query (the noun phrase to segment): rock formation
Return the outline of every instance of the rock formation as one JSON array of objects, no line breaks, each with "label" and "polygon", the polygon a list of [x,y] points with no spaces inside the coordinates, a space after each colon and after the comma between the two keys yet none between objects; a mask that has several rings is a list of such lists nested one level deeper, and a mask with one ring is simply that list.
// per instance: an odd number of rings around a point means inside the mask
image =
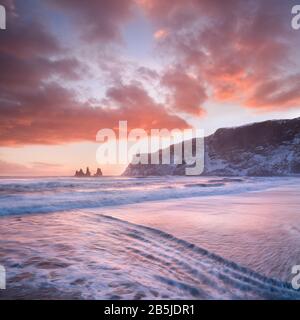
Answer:
[{"label": "rock formation", "polygon": [[101,177],[103,175],[101,169],[99,168],[97,168],[97,170],[95,174],[94,173],[94,177]]},{"label": "rock formation", "polygon": [[[76,169],[75,177],[91,177],[92,175],[88,167],[87,166],[86,172],[85,174],[81,168],[78,172]],[[96,173],[92,176],[97,177],[101,177],[103,175],[101,170],[102,169],[98,168]]]},{"label": "rock formation", "polygon": [[[251,124],[239,127],[218,129],[215,133],[209,136],[205,137],[204,143],[205,147],[204,168],[202,175],[231,176],[279,176],[300,174],[300,118],[289,120],[274,120]],[[170,164],[160,164],[156,165],[148,164],[130,164],[122,175],[127,176],[171,175],[184,175],[187,165],[183,163],[182,165]],[[175,146],[171,146],[171,156]]]},{"label": "rock formation", "polygon": [[87,167],[85,176],[88,177],[92,176],[91,175],[89,168]]},{"label": "rock formation", "polygon": [[85,177],[85,175],[82,169],[78,170],[80,171],[76,171],[75,176],[78,177]]}]

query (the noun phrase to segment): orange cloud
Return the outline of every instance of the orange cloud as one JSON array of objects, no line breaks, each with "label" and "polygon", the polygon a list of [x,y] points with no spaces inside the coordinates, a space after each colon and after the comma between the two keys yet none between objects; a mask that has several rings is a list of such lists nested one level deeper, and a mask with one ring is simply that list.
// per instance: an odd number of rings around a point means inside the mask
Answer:
[{"label": "orange cloud", "polygon": [[[163,25],[172,31],[161,45],[162,52],[172,57],[171,62],[174,68],[179,64],[184,73],[194,72],[202,85],[210,95],[206,98],[221,101],[229,101],[233,103],[238,103],[242,106],[267,110],[283,110],[287,108],[299,107],[298,98],[299,84],[291,74],[299,65],[295,58],[300,48],[299,36],[290,28],[290,10],[292,1],[268,0],[264,1],[252,0],[230,0],[226,1],[212,0],[190,0],[186,1],[176,0],[144,0],[139,3],[157,27]],[[185,78],[175,91],[173,83],[171,90],[173,102],[179,100],[180,91],[184,91],[188,89],[189,78]],[[188,102],[189,98],[185,97],[189,111],[194,110]],[[276,92],[271,93],[267,90],[271,86],[276,88]],[[294,82],[287,79],[294,78]],[[178,103],[173,103],[176,108]]]},{"label": "orange cloud", "polygon": [[170,33],[165,29],[161,29],[157,30],[154,34],[154,38],[157,40],[163,39]]},{"label": "orange cloud", "polygon": [[298,107],[299,109],[300,103],[300,73],[294,75],[278,79],[274,79],[262,84],[255,86],[252,94],[248,100],[245,102],[248,107],[264,110],[270,110],[277,109],[286,108],[286,109]]},{"label": "orange cloud", "polygon": [[[49,32],[45,21],[30,20],[30,14],[18,14],[19,7],[27,11],[26,6],[15,5],[14,12],[10,11],[9,25],[6,31],[0,33],[0,141],[2,145],[47,144],[58,144],[85,140],[94,141],[96,132],[102,128],[118,126],[118,120],[129,120],[129,128],[138,127],[148,130],[154,127],[171,129],[188,127],[188,123],[172,112],[182,112],[194,116],[204,115],[203,105],[207,100],[228,101],[250,108],[268,111],[299,107],[299,75],[294,71],[299,65],[293,60],[294,50],[300,47],[298,34],[292,31],[289,24],[290,20],[289,1],[269,0],[262,1],[254,0],[162,0],[119,1],[93,0],[87,2],[76,0],[53,0],[46,3],[60,9],[64,19],[72,22],[73,32],[90,42],[78,40],[80,44],[74,52],[65,47],[72,41],[67,32],[59,38]],[[133,75],[127,66],[120,67],[104,49],[108,44],[111,53],[112,43],[120,40],[122,26],[131,19],[135,2],[142,8],[157,30],[154,34],[157,44],[169,65],[159,73],[142,65]],[[88,98],[84,103],[80,90],[82,83],[73,83],[87,74],[82,72],[86,61],[90,58],[76,53],[83,48],[86,53],[92,44],[101,45],[101,53],[89,63],[95,67],[97,82],[98,71],[109,75],[103,91],[105,98],[102,102],[92,104]],[[162,85],[167,94],[166,102],[160,104],[146,90],[152,83]],[[63,37],[67,45],[60,43]]]},{"label": "orange cloud", "polygon": [[34,144],[57,144],[74,142],[79,141],[95,141],[95,137],[98,130],[105,128],[113,128],[117,127],[120,120],[127,120],[129,128],[142,128],[148,131],[154,128],[165,128],[169,129],[178,128],[182,129],[188,126],[186,122],[177,116],[169,113],[164,107],[153,100],[141,86],[133,85],[122,85],[113,87],[108,90],[106,100],[107,105],[92,106],[87,103],[83,104],[77,101],[73,92],[54,84],[50,84],[30,92],[15,95],[16,101],[4,103],[0,105],[0,139],[1,145],[12,146]]},{"label": "orange cloud", "polygon": [[[123,85],[120,78],[110,87],[105,89],[106,93],[105,99],[101,102],[91,103],[88,97],[85,102],[80,95],[80,85],[74,86],[73,81],[80,79],[84,69],[84,59],[78,55],[75,59],[71,54],[49,31],[40,21],[29,21],[22,19],[23,15],[17,15],[15,19],[6,32],[0,33],[0,42],[4,44],[0,49],[0,142],[2,146],[13,146],[41,144],[59,144],[83,141],[95,141],[96,132],[103,128],[115,128],[120,120],[127,120],[130,129],[136,127],[148,130],[155,128],[183,128],[188,126],[184,120],[175,115],[153,99],[137,79],[134,84]],[[87,38],[100,38],[102,47],[118,38],[120,24],[130,18],[130,8],[133,2],[125,0],[121,1],[91,1],[87,4],[80,1],[59,0],[50,2],[68,13],[73,19],[75,15],[79,20],[84,22],[79,32],[83,32]],[[140,78],[157,77],[156,73],[146,68],[139,68]],[[108,63],[109,70],[114,73],[113,67],[119,68]],[[96,61],[102,66],[104,61]]]}]

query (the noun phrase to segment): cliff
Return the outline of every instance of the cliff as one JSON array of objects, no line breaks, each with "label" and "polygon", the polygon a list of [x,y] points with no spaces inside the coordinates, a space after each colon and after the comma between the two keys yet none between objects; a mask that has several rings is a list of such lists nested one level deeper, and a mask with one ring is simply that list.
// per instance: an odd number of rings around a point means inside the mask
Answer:
[{"label": "cliff", "polygon": [[[209,136],[205,137],[204,144],[205,148],[204,169],[202,175],[239,176],[276,176],[300,174],[300,118],[289,120],[271,120],[247,125],[239,127],[218,129],[215,133]],[[185,175],[186,164],[178,165],[173,164],[167,165],[154,165],[130,164],[122,175],[127,176],[172,175]],[[173,150],[173,146],[171,146],[171,155]]]}]

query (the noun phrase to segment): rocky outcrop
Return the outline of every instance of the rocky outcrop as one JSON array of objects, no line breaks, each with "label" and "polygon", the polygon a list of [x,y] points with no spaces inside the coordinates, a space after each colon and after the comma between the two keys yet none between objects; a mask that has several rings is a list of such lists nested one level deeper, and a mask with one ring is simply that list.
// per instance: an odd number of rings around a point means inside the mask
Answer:
[{"label": "rocky outcrop", "polygon": [[[87,166],[86,173],[84,173],[82,169],[81,169],[75,173],[75,177],[91,177],[91,173],[88,167]],[[101,170],[102,169],[98,168],[96,173],[92,176],[97,177],[101,177],[103,175]]]},{"label": "rocky outcrop", "polygon": [[99,177],[103,176],[102,172],[100,168],[97,168],[97,170],[95,174],[94,173],[94,177]]},{"label": "rocky outcrop", "polygon": [[[204,143],[205,147],[204,168],[202,175],[243,176],[276,176],[300,174],[300,118],[289,120],[274,120],[251,124],[239,127],[218,129],[215,133],[205,138]],[[180,165],[173,164],[167,165],[154,165],[130,164],[122,175],[127,176],[170,175],[184,175],[187,165],[183,163]],[[173,150],[173,146],[171,146],[171,155]]]},{"label": "rocky outcrop", "polygon": [[79,171],[76,171],[75,176],[76,177],[85,177],[85,174],[81,168]]}]

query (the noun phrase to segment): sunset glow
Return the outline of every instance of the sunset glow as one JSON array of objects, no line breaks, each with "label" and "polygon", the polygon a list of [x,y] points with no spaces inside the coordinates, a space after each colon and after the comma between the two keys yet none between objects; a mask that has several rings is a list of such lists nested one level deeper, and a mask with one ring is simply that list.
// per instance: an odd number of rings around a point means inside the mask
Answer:
[{"label": "sunset glow", "polygon": [[[0,175],[70,175],[75,168],[89,166],[96,169],[96,133],[103,128],[116,128],[119,121],[126,120],[131,128],[141,128],[147,130],[154,128],[181,129],[193,127],[205,130],[206,135],[213,133],[217,128],[270,119],[299,117],[300,97],[300,85],[299,60],[300,41],[299,32],[291,28],[291,8],[294,1],[268,1],[166,0],[113,0],[109,1],[93,0],[87,5],[84,1],[58,0],[36,1],[6,0],[2,2],[6,9],[7,29],[0,31]],[[108,166],[103,170],[106,175],[123,173],[125,166]]]}]

